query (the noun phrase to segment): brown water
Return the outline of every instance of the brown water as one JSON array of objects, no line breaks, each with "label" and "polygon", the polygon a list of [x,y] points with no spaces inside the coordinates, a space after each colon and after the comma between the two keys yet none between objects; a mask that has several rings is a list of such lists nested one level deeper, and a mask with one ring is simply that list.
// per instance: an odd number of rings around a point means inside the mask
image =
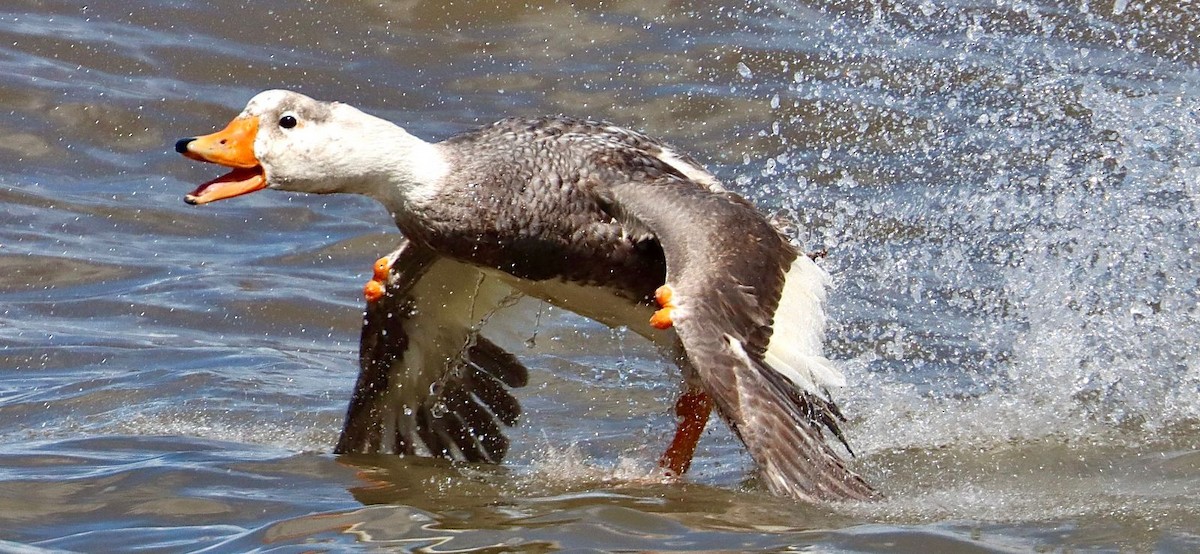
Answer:
[{"label": "brown water", "polygon": [[[1083,550],[1188,552],[1200,549],[1200,227],[1200,109],[1196,7],[1170,2],[613,2],[143,2],[0,2],[0,540],[0,551],[617,550],[934,552]],[[838,286],[831,296],[831,346],[853,385],[840,393],[856,467],[889,496],[880,503],[813,507],[769,496],[737,442],[718,423],[704,438],[692,473],[680,484],[649,478],[668,429],[677,374],[637,337],[529,303],[524,324],[493,325],[488,334],[523,357],[533,373],[509,460],[499,466],[455,465],[436,460],[330,455],[355,375],[361,289],[373,260],[396,242],[386,213],[366,199],[262,193],[195,209],[181,197],[214,173],[171,152],[174,139],[222,126],[257,91],[277,86],[344,101],[397,121],[419,136],[437,138],[507,115],[562,113],[603,118],[659,135],[710,161],[717,173],[764,208],[796,223],[795,238],[807,248],[826,247]]]}]

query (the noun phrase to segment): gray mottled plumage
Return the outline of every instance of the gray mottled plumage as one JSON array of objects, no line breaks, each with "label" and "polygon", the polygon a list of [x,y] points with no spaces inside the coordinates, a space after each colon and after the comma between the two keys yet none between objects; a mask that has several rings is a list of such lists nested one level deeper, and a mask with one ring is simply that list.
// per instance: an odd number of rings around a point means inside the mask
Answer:
[{"label": "gray mottled plumage", "polygon": [[436,198],[410,213],[399,215],[396,221],[405,235],[444,255],[494,268],[527,280],[560,279],[615,288],[635,299],[647,298],[663,280],[665,269],[661,247],[650,232],[620,224],[599,202],[599,188],[615,179],[642,179],[646,176],[677,175],[679,184],[698,187],[642,148],[659,148],[658,144],[643,136],[599,123],[561,118],[507,119],[441,143],[452,168]]}]

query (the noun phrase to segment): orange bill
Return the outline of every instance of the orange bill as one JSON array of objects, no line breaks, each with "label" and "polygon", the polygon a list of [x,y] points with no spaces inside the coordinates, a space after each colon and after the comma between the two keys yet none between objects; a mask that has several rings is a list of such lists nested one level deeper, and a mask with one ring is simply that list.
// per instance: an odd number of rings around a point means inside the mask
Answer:
[{"label": "orange bill", "polygon": [[266,175],[254,152],[254,144],[258,128],[258,117],[238,117],[222,130],[206,136],[183,139],[176,143],[176,151],[191,159],[213,163],[233,168],[232,172],[201,185],[184,199],[190,204],[201,204],[254,192],[266,187]]}]

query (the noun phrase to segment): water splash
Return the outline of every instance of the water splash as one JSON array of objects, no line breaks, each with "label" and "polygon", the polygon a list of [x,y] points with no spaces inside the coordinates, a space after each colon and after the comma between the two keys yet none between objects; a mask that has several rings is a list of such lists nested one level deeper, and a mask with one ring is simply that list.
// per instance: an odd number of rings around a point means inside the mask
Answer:
[{"label": "water splash", "polygon": [[[775,118],[756,134],[775,149],[744,157],[760,171],[741,175],[736,183],[794,224],[802,247],[829,247],[828,266],[840,283],[832,298],[831,347],[857,385],[844,392],[846,413],[858,418],[856,447],[866,452],[951,445],[968,447],[1047,439],[1140,444],[1171,428],[1194,428],[1200,417],[1200,344],[1196,196],[1200,157],[1193,143],[1200,125],[1196,71],[1182,62],[1189,52],[1136,45],[1109,34],[1109,22],[1090,14],[1047,14],[1032,5],[956,12],[957,22],[932,7],[905,14],[868,9],[860,14],[796,11],[780,3],[743,17],[749,22],[810,36],[813,44],[770,45],[766,53],[748,57],[730,81],[750,79]],[[1160,21],[1147,18],[1142,27],[1152,30]],[[819,48],[826,39],[838,49]]]},{"label": "water splash", "polygon": [[668,483],[672,479],[652,460],[639,457],[635,455],[622,455],[611,463],[604,463],[587,454],[577,445],[557,446],[545,443],[533,455],[528,467],[527,479],[532,483],[552,484],[558,486],[587,486],[595,483],[644,485]]}]

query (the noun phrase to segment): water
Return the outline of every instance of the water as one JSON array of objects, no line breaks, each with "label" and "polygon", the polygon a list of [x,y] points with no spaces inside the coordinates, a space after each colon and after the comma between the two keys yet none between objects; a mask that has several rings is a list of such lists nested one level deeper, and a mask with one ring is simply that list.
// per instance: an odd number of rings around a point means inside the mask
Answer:
[{"label": "water", "polygon": [[[1114,550],[1182,552],[1200,549],[1200,309],[1197,302],[1200,86],[1196,7],[1168,2],[575,2],[170,2],[6,2],[0,8],[0,509],[0,549],[191,551],[304,550],[700,550],[941,551]],[[524,324],[489,328],[492,338],[521,354],[533,371],[510,459],[498,468],[383,456],[331,456],[354,377],[361,294],[373,260],[397,240],[384,212],[366,199],[262,193],[201,208],[184,206],[181,196],[214,173],[171,152],[172,140],[221,126],[257,91],[275,86],[352,103],[434,139],[507,115],[562,113],[605,118],[659,135],[710,161],[718,175],[791,227],[799,245],[830,250],[825,264],[835,277],[829,345],[854,385],[839,393],[857,468],[889,496],[880,503],[815,507],[778,500],[756,482],[742,448],[719,424],[705,436],[688,480],[665,484],[650,477],[665,442],[676,375],[641,339],[529,303]]]}]

